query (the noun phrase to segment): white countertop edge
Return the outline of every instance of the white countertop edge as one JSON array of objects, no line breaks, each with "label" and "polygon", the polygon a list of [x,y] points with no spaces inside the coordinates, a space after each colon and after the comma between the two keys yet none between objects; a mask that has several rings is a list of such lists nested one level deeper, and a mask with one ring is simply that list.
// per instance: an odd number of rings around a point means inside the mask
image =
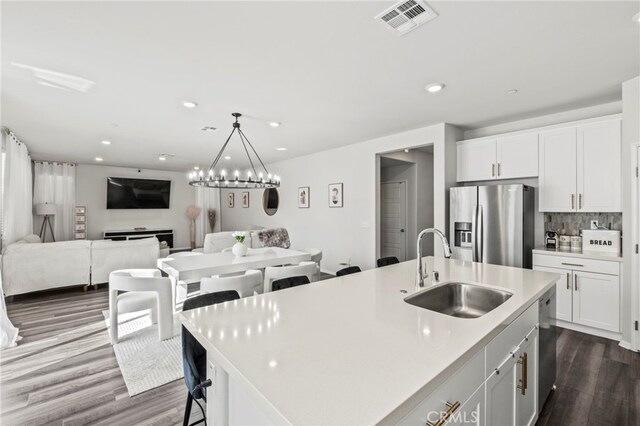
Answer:
[{"label": "white countertop edge", "polygon": [[203,345],[207,352],[207,362],[210,357],[214,359],[216,367],[224,369],[229,374],[229,379],[234,381],[250,394],[255,397],[254,401],[263,412],[268,415],[274,424],[281,425],[291,425],[292,423],[285,418],[269,401],[266,397],[247,380],[238,369],[211,344],[208,339],[193,326],[184,316],[182,312],[179,315],[180,322]]},{"label": "white countertop edge", "polygon": [[[538,292],[526,303],[522,305],[511,314],[500,324],[482,338],[474,345],[442,371],[433,379],[394,410],[383,418],[378,424],[396,424],[417,407],[419,403],[427,397],[448,379],[454,373],[462,367],[469,361],[484,347],[530,307],[539,300],[539,298],[555,285],[557,278],[551,280],[543,289]],[[479,284],[486,286],[486,284]]]},{"label": "white countertop edge", "polygon": [[591,251],[562,251],[558,249],[548,249],[545,247],[537,247],[531,251],[536,254],[566,257],[570,257],[586,259],[601,260],[613,262],[623,262],[623,256],[613,253],[607,253]]},{"label": "white countertop edge", "polygon": [[[490,332],[483,337],[421,388],[391,412],[383,417],[377,424],[396,424],[418,406],[419,403],[427,397],[441,385],[456,371],[466,364],[479,351],[523,313],[555,284],[558,278],[553,278],[545,286],[498,325]],[[292,424],[286,417],[275,408],[263,394],[250,383],[234,365],[215,348],[204,335],[197,330],[181,312],[179,316],[180,321],[197,339],[205,348],[209,356],[215,359],[216,365],[222,368],[228,373],[230,378],[238,383],[254,397],[254,402],[273,420],[273,424]],[[492,287],[491,285],[476,283],[483,286]]]}]

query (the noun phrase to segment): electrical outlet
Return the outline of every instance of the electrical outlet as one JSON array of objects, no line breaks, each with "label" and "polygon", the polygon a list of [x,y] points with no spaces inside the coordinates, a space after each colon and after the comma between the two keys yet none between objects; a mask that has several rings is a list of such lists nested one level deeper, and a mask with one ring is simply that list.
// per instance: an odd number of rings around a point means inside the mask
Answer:
[{"label": "electrical outlet", "polygon": [[593,230],[597,230],[599,225],[599,224],[598,220],[591,220],[590,223],[590,229]]}]

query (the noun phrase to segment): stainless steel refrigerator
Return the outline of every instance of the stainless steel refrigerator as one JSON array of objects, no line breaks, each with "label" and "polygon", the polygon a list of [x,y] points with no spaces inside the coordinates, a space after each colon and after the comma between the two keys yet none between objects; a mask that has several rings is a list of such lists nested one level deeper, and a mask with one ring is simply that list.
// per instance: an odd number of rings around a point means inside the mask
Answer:
[{"label": "stainless steel refrigerator", "polygon": [[519,184],[506,185],[454,187],[450,189],[450,238],[453,258],[458,259],[493,264],[526,268],[532,269],[532,250],[534,246],[534,187]]}]

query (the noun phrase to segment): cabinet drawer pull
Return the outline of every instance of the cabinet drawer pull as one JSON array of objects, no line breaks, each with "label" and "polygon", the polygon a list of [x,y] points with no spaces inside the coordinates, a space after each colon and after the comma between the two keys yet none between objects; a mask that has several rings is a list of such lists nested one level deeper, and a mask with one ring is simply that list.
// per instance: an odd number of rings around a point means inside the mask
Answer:
[{"label": "cabinet drawer pull", "polygon": [[577,274],[574,274],[574,287],[577,292],[578,289],[578,281]]},{"label": "cabinet drawer pull", "polygon": [[497,174],[499,177],[501,173],[500,169],[501,163],[497,163]]},{"label": "cabinet drawer pull", "polygon": [[569,277],[570,274],[566,274],[566,286],[568,290],[570,290],[570,286]]},{"label": "cabinet drawer pull", "polygon": [[567,263],[563,262],[560,264],[567,266],[583,267],[585,266],[581,264],[571,263]]},{"label": "cabinet drawer pull", "polygon": [[578,203],[579,209],[582,209],[582,201],[583,197],[581,193],[578,196]]},{"label": "cabinet drawer pull", "polygon": [[575,194],[571,194],[571,208],[572,210],[575,209]]},{"label": "cabinet drawer pull", "polygon": [[521,394],[525,396],[528,385],[528,379],[527,375],[528,365],[528,357],[526,352],[519,358],[518,362],[521,366],[521,377],[517,386],[517,388],[521,390]]},{"label": "cabinet drawer pull", "polygon": [[492,163],[492,177],[495,177],[495,163]]},{"label": "cabinet drawer pull", "polygon": [[448,408],[444,415],[437,420],[436,422],[432,422],[428,420],[426,421],[426,425],[429,426],[441,426],[445,424],[448,419],[460,406],[460,402],[456,401],[455,403],[451,404],[450,402],[446,402],[446,404]]}]

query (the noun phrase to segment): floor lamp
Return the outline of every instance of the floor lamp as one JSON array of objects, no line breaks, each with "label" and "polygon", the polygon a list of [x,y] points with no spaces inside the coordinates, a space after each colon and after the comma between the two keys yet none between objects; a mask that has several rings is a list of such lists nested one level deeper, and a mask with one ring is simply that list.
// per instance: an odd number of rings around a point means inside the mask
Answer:
[{"label": "floor lamp", "polygon": [[55,238],[50,218],[56,214],[56,205],[47,203],[41,203],[36,205],[35,210],[36,215],[40,216],[44,216],[43,222],[41,227],[40,234],[39,233],[42,242],[45,242],[45,235],[48,227],[50,231],[53,243],[55,242]]}]

